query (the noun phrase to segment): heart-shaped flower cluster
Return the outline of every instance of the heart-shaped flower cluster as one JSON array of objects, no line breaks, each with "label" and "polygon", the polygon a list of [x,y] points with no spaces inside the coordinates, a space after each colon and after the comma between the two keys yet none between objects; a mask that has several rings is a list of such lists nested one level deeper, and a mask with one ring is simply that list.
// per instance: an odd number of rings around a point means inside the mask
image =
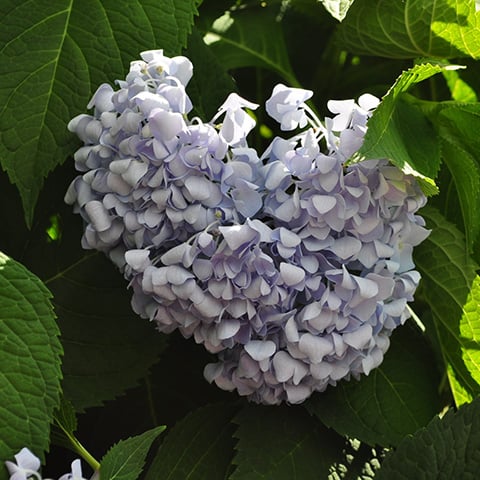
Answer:
[{"label": "heart-shaped flower cluster", "polygon": [[138,314],[156,322],[159,330],[168,333],[177,329],[218,356],[218,362],[205,367],[205,377],[225,390],[235,390],[255,401],[268,404],[297,403],[341,380],[367,374],[382,362],[392,331],[409,317],[407,306],[421,278],[412,261],[412,249],[429,235],[416,211],[427,201],[412,176],[406,175],[383,159],[346,164],[362,144],[369,116],[379,101],[368,94],[356,101],[329,101],[328,108],[335,115],[321,123],[306,103],[313,92],[277,85],[266,105],[266,112],[280,123],[282,130],[301,131],[290,138],[276,137],[260,156],[245,139],[256,123],[245,110],[258,107],[232,93],[209,123],[188,115],[193,106],[184,89],[192,75],[192,65],[186,57],[165,58],[162,51],[142,52],[142,60],[133,62],[125,81],[118,81],[119,90],[102,84],[89,103],[94,115],[78,115],[68,126],[85,143],[75,154],[76,168],[84,173],[73,181],[65,198],[86,220],[82,246],[106,252],[129,280],[133,291],[132,307]]}]

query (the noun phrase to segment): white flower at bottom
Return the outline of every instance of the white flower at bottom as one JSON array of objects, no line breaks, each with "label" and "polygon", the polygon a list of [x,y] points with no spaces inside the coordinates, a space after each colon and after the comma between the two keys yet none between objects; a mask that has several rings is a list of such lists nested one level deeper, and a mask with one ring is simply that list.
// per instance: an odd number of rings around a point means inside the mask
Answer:
[{"label": "white flower at bottom", "polygon": [[10,480],[26,480],[33,477],[38,479],[42,479],[38,471],[41,464],[40,459],[33,454],[28,448],[24,447],[14,456],[17,463],[6,461],[5,463],[10,475]]},{"label": "white flower at bottom", "polygon": [[[42,480],[43,477],[38,471],[41,465],[40,459],[33,454],[28,448],[24,447],[20,452],[15,455],[15,459],[16,463],[10,461],[6,461],[5,464],[9,472],[10,476],[9,480]],[[71,463],[71,473],[64,474],[57,480],[88,480],[82,476],[81,460],[77,459]],[[91,480],[98,480],[98,476],[96,472]]]},{"label": "white flower at bottom", "polygon": [[58,480],[87,480],[83,477],[81,465],[81,460],[77,459],[72,462],[71,467],[71,473],[66,474],[61,476]]}]

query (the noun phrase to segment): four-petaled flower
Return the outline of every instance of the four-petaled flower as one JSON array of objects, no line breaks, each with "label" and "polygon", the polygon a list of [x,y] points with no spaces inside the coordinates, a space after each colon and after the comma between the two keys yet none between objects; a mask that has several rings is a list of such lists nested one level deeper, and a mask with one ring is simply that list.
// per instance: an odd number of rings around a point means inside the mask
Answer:
[{"label": "four-petaled flower", "polygon": [[33,478],[42,479],[38,472],[41,465],[40,459],[33,454],[29,449],[24,447],[14,456],[16,463],[9,461],[4,462],[10,474],[10,480],[26,480],[33,477]]},{"label": "four-petaled flower", "polygon": [[[40,459],[33,454],[28,448],[24,447],[15,456],[15,462],[8,461],[4,462],[10,475],[9,480],[31,480],[33,479],[42,480],[42,476],[39,472],[41,464]],[[75,459],[71,465],[71,472],[63,475],[58,480],[87,480],[83,477],[80,459]],[[95,473],[93,478],[97,476]]]}]

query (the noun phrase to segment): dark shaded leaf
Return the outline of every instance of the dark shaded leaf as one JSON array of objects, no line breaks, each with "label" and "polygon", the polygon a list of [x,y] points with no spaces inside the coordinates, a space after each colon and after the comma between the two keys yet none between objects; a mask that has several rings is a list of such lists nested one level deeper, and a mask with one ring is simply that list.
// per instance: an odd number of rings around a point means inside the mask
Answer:
[{"label": "dark shaded leaf", "polygon": [[189,39],[188,48],[184,53],[192,62],[194,66],[194,75],[188,85],[187,90],[194,106],[195,112],[198,115],[205,121],[209,121],[214,115],[230,93],[235,91],[235,86],[233,81],[226,71],[224,66],[204,43],[199,31],[194,29]]},{"label": "dark shaded leaf", "polygon": [[479,167],[472,155],[464,148],[462,144],[455,140],[450,136],[445,135],[442,139],[442,157],[451,174],[459,200],[461,216],[466,237],[466,243],[467,251],[471,251],[474,243],[480,231],[480,219],[478,215],[480,207],[480,172]]},{"label": "dark shaded leaf", "polygon": [[[127,389],[137,384],[138,380],[146,375],[165,347],[165,337],[154,330],[154,325],[134,314],[130,304],[131,293],[120,273],[103,254],[87,252],[81,248],[82,220],[71,212],[71,207],[64,204],[63,196],[74,173],[65,165],[49,176],[39,202],[39,214],[35,216],[34,228],[29,231],[18,219],[21,215],[21,206],[14,188],[6,182],[5,175],[0,176],[0,198],[6,208],[0,209],[0,223],[8,234],[0,238],[0,243],[5,250],[17,257],[33,272],[44,280],[54,295],[54,303],[62,336],[61,340],[65,350],[62,367],[64,376],[63,385],[65,395],[79,411],[94,405],[98,405],[121,394]],[[47,233],[53,224],[51,219],[55,219],[57,240],[52,240]]]},{"label": "dark shaded leaf", "polygon": [[98,405],[120,394],[137,383],[138,379],[146,375],[150,366],[157,361],[165,346],[165,337],[157,332],[152,324],[133,313],[126,290],[127,286],[120,274],[102,254],[87,254],[75,263],[51,278],[46,282],[54,293],[56,311],[58,315],[65,355],[64,362],[62,367],[64,375],[63,386],[66,397],[71,400],[76,410]]},{"label": "dark shaded leaf", "polygon": [[476,479],[480,470],[480,399],[476,398],[471,404],[463,406],[455,413],[452,408],[442,419],[435,417],[427,427],[420,430],[410,437],[406,437],[395,450],[385,459],[379,472],[375,477],[376,480],[405,480],[418,479],[427,480]]},{"label": "dark shaded leaf", "polygon": [[231,437],[235,427],[230,423],[236,409],[232,405],[210,405],[197,409],[175,425],[165,438],[163,443],[159,449],[144,480],[204,480],[223,480],[231,461],[234,441]]},{"label": "dark shaded leaf", "polygon": [[439,135],[442,139],[442,160],[447,165],[455,185],[459,201],[468,250],[472,251],[473,245],[480,232],[480,219],[478,214],[480,207],[480,142],[478,138],[478,132],[480,128],[480,105],[477,103],[456,105],[448,104],[440,108],[439,112],[435,119],[438,124]]},{"label": "dark shaded leaf", "polygon": [[229,478],[235,480],[263,479],[268,480],[315,480],[321,478],[326,478],[332,465],[339,460],[343,439],[332,431],[327,429],[314,421],[303,408],[296,407],[251,407],[244,408],[233,420],[238,426],[235,436],[238,440],[234,462],[237,468]]},{"label": "dark shaded leaf", "polygon": [[308,403],[307,408],[328,426],[332,427],[340,434],[355,438],[371,445],[379,444],[383,446],[397,445],[405,435],[412,433],[426,424],[440,410],[440,402],[438,392],[439,377],[427,343],[414,331],[407,326],[397,328],[391,339],[391,345],[382,364],[366,377],[362,377],[359,381],[341,382],[335,387],[330,388],[325,392],[314,396]]},{"label": "dark shaded leaf", "polygon": [[274,71],[291,86],[296,87],[300,86],[291,67],[282,31],[281,23],[276,20],[276,13],[273,9],[263,8],[254,12],[250,10],[233,12],[227,12],[221,17],[216,20],[206,33],[205,40],[226,70],[242,67],[261,67]]}]

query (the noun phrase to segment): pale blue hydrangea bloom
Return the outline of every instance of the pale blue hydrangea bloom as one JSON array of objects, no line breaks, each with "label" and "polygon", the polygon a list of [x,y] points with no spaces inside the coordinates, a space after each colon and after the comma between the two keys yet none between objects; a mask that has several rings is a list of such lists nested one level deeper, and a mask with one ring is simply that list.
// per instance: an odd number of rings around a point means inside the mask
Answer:
[{"label": "pale blue hydrangea bloom", "polygon": [[235,390],[255,401],[268,404],[297,403],[341,380],[367,374],[382,362],[392,331],[409,317],[407,302],[411,301],[420,278],[412,259],[412,249],[429,235],[416,211],[427,201],[412,176],[405,175],[383,158],[350,165],[345,163],[362,145],[368,120],[379,99],[365,94],[359,100],[329,101],[328,106],[333,115],[322,123],[305,103],[314,92],[277,85],[267,103],[267,112],[286,130],[304,129],[290,138],[276,137],[261,155],[248,146],[247,136],[256,123],[244,110],[258,107],[232,93],[209,123],[187,116],[192,106],[184,88],[191,75],[191,65],[185,57],[166,58],[161,51],[153,51],[135,63],[118,91],[102,85],[92,99],[93,114],[76,117],[68,126],[85,142],[75,156],[77,168],[85,174],[76,178],[65,197],[86,219],[83,246],[105,251],[124,272],[133,290],[132,307],[138,314],[156,322],[159,330],[168,333],[177,329],[218,356],[219,361],[204,368],[206,378],[225,390]]},{"label": "pale blue hydrangea bloom", "polygon": [[75,163],[78,170],[85,173],[74,180],[66,195],[66,202],[74,204],[87,223],[82,242],[83,248],[93,248],[108,253],[116,264],[123,268],[125,251],[132,248],[171,246],[204,229],[220,217],[226,222],[238,222],[254,215],[261,205],[261,199],[257,191],[260,163],[255,151],[247,148],[245,137],[254,125],[254,120],[242,109],[257,107],[232,93],[213,120],[223,117],[223,123],[220,129],[197,118],[188,121],[185,116],[191,110],[191,103],[184,89],[191,76],[191,62],[184,57],[166,58],[160,50],[141,54],[144,61],[134,62],[125,81],[118,82],[121,88],[115,92],[108,84],[100,86],[88,106],[95,108],[92,115],[78,115],[69,124],[69,129],[77,134],[84,144],[75,154]]}]

